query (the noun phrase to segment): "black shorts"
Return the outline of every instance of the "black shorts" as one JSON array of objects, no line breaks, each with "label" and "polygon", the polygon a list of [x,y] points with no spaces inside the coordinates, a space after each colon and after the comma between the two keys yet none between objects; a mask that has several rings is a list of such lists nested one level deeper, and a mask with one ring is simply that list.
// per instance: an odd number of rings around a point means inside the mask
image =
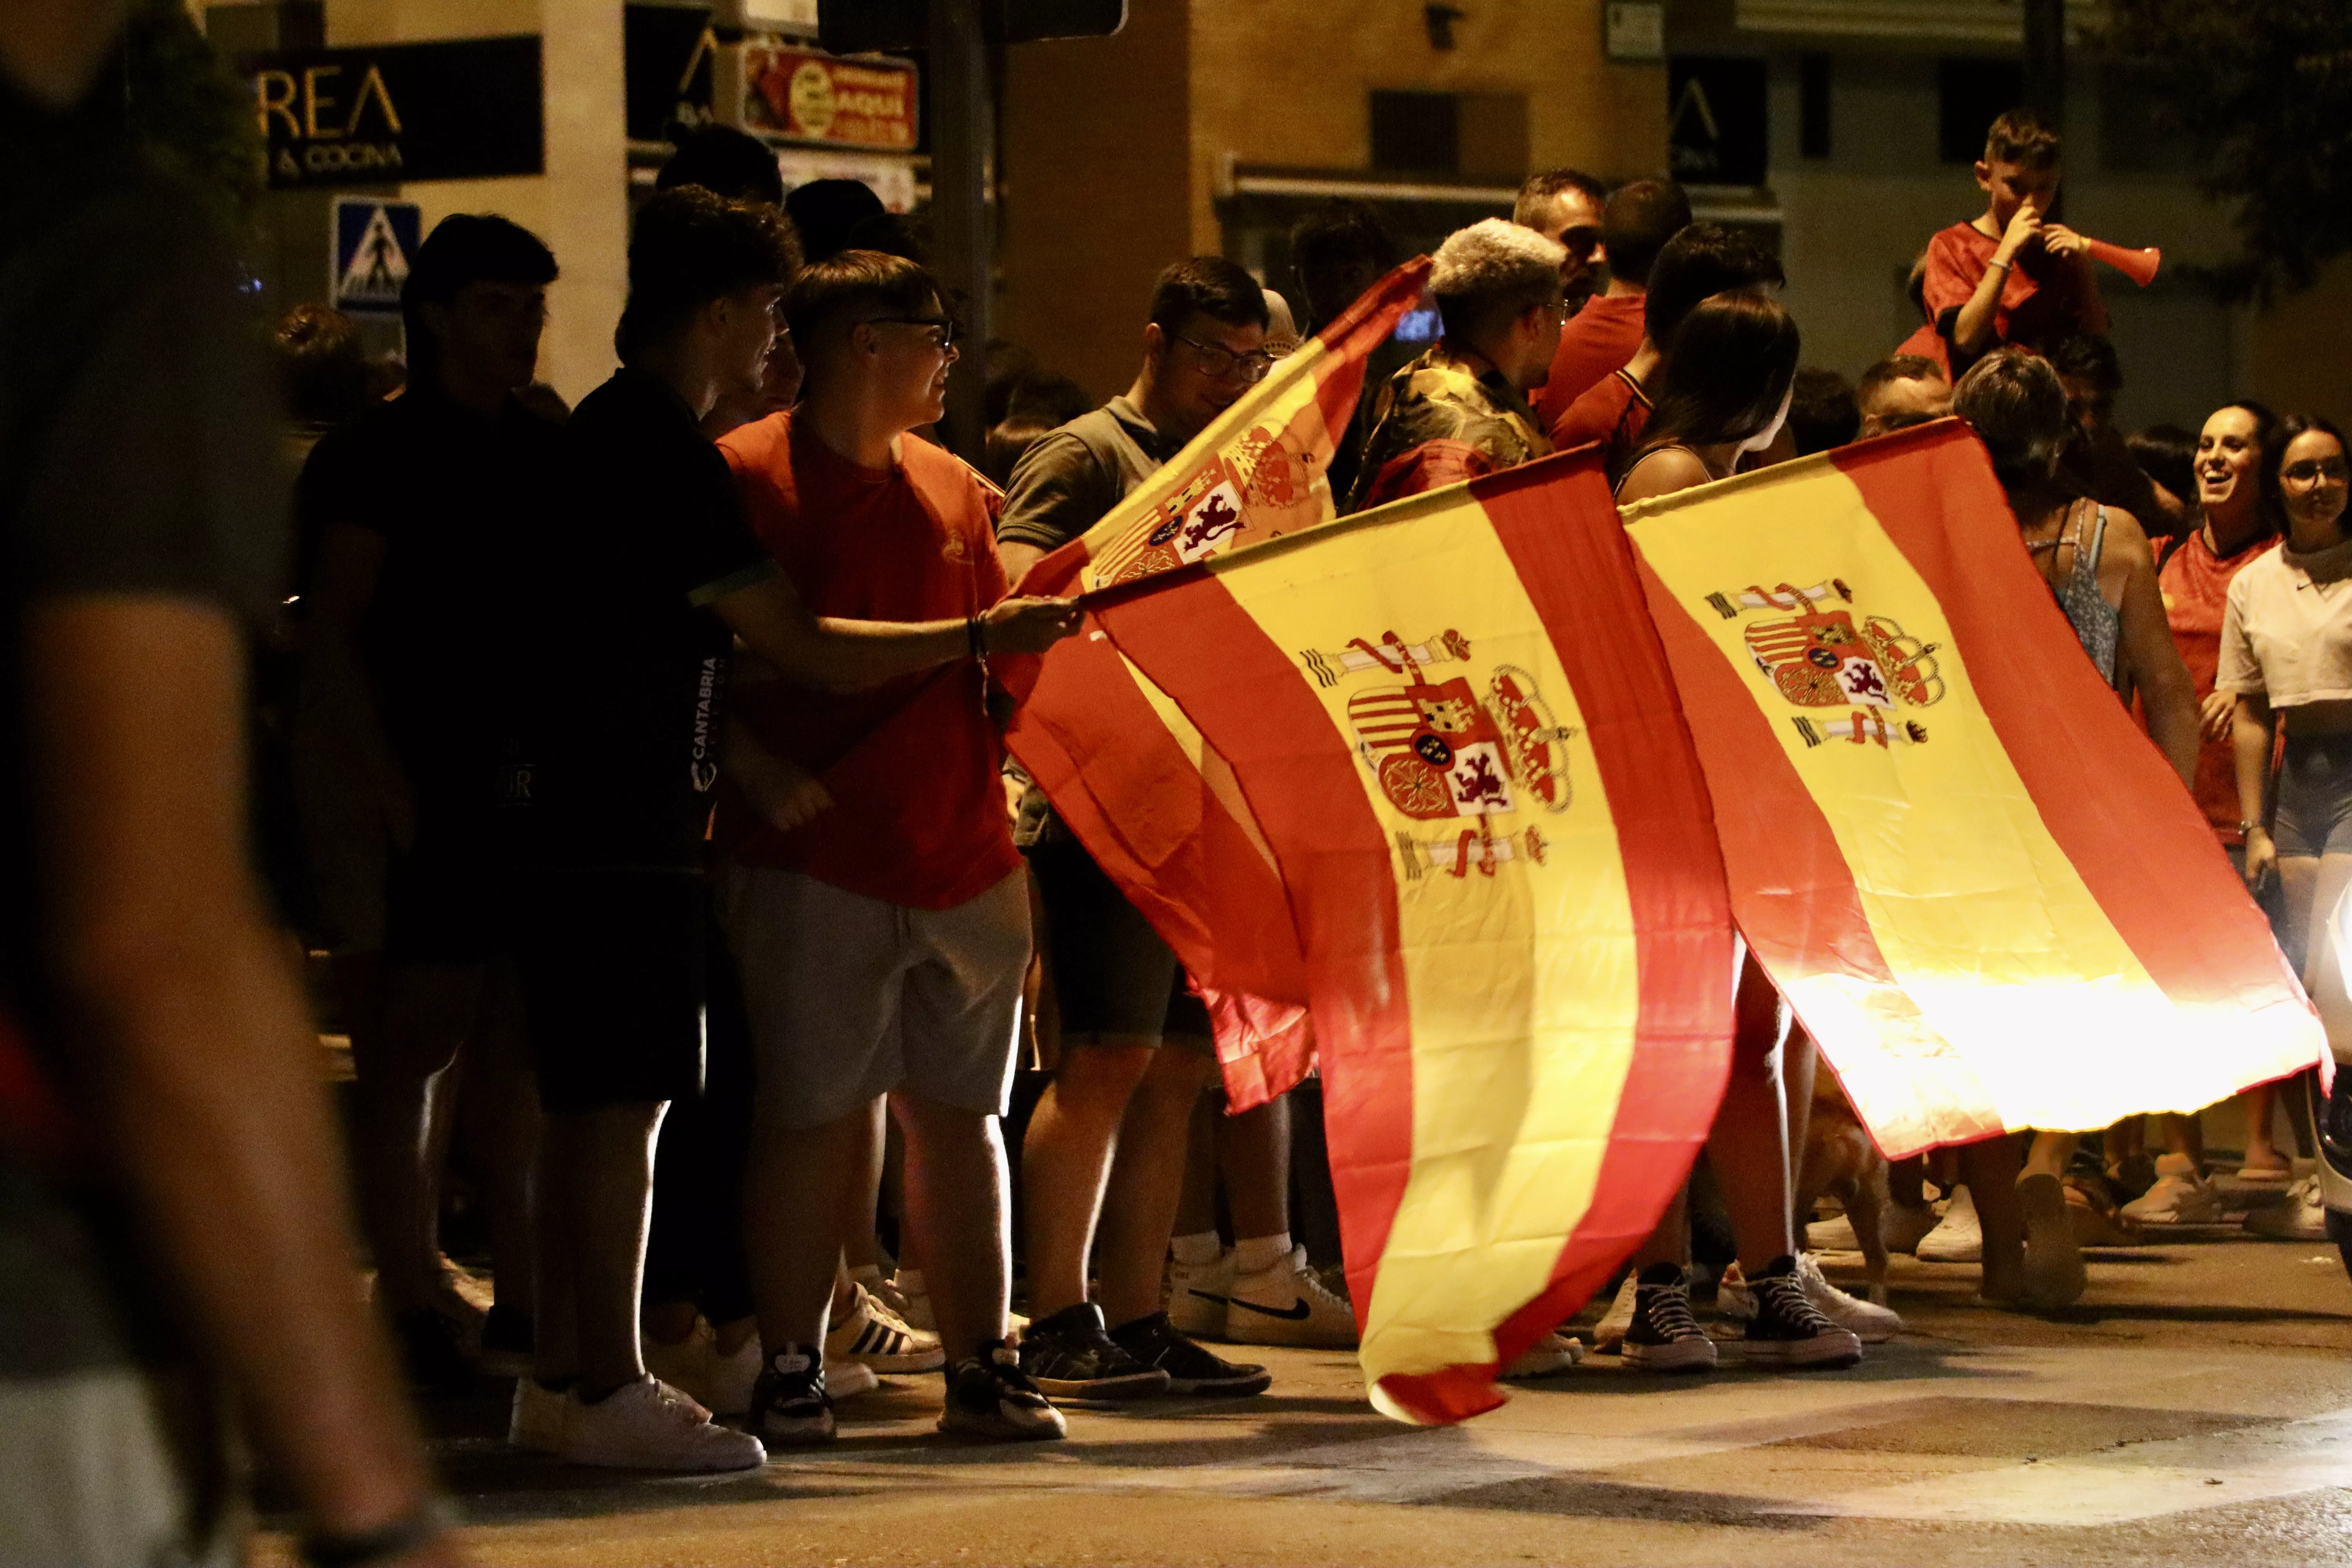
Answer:
[{"label": "black shorts", "polygon": [[1065,1042],[1087,1036],[1173,1037],[1206,1041],[1213,1033],[1205,1005],[1187,989],[1182,968],[1163,941],[1076,841],[1058,836],[1032,846],[1027,854],[1042,896],[1046,921],[1045,942]]},{"label": "black shorts", "polygon": [[514,943],[541,1105],[551,1112],[583,1111],[620,1104],[669,1100],[698,1095],[703,1086],[707,883],[694,873],[576,871],[535,874],[517,900]]},{"label": "black shorts", "polygon": [[2288,736],[2278,786],[2272,836],[2280,857],[2311,857],[2352,852],[2352,735]]}]

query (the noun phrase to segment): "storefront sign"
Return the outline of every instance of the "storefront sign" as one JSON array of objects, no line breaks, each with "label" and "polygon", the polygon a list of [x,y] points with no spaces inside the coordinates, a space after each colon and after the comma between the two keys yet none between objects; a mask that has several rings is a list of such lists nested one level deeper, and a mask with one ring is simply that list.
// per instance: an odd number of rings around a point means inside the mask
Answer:
[{"label": "storefront sign", "polygon": [[827,145],[912,152],[918,142],[919,81],[911,63],[883,59],[845,59],[805,47],[782,44],[761,44],[746,47],[746,125],[798,141]]},{"label": "storefront sign", "polygon": [[268,146],[269,182],[273,188],[538,174],[544,171],[541,38],[533,35],[348,48],[282,51],[242,57],[237,67],[253,84],[257,121]]}]

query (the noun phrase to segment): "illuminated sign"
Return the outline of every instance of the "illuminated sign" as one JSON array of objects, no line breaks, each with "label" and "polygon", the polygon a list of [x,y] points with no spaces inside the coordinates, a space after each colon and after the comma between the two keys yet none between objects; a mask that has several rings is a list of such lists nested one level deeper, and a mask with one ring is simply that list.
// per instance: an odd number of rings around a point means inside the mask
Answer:
[{"label": "illuminated sign", "polygon": [[791,139],[826,145],[912,152],[918,143],[919,84],[916,68],[908,62],[878,58],[842,58],[806,47],[778,43],[747,45],[745,62],[745,118],[747,125]]},{"label": "illuminated sign", "polygon": [[536,35],[346,48],[291,50],[244,56],[236,63],[253,87],[257,124],[267,143],[269,184],[278,188],[419,180],[466,179],[541,174],[544,169],[541,39]]}]

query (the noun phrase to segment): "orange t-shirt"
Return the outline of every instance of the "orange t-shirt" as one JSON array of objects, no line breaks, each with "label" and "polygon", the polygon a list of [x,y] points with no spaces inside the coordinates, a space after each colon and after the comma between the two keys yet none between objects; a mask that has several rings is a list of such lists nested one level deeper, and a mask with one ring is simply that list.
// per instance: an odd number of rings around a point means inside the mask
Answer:
[{"label": "orange t-shirt", "polygon": [[[766,749],[818,774],[834,797],[834,807],[788,836],[762,824],[738,797],[722,798],[717,839],[745,864],[793,870],[864,896],[907,907],[946,910],[977,896],[1019,868],[998,779],[1001,755],[978,665],[963,660],[855,692],[814,692],[781,681],[736,686],[730,705]],[[752,527],[814,616],[866,620],[918,621],[961,618],[986,609],[1009,591],[993,543],[995,499],[971,468],[912,434],[901,437],[899,461],[889,470],[866,469],[836,453],[785,411],[732,431],[719,440]]]},{"label": "orange t-shirt", "polygon": [[[2251,542],[2228,559],[2216,558],[2201,527],[2191,531],[2166,558],[2158,580],[2172,637],[2191,676],[2199,704],[2215,689],[2224,614],[2231,579],[2276,542],[2273,534]],[[2241,811],[2231,741],[2201,742],[2192,793],[2223,844],[2239,845]]]},{"label": "orange t-shirt", "polygon": [[1564,450],[1594,442],[1601,442],[1605,470],[1613,483],[1637,446],[1650,411],[1650,400],[1630,374],[1621,370],[1605,377],[1579,397],[1549,432],[1554,449]]},{"label": "orange t-shirt", "polygon": [[1603,296],[1591,300],[1563,327],[1559,346],[1545,383],[1535,393],[1533,405],[1539,425],[1549,429],[1565,415],[1579,397],[1633,359],[1643,337],[1646,296],[1637,294],[1629,296]]}]

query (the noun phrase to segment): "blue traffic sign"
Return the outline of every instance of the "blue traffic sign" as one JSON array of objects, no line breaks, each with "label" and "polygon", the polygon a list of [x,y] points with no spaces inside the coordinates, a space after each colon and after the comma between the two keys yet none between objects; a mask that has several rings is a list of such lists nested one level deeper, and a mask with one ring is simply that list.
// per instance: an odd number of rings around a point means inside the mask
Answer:
[{"label": "blue traffic sign", "polygon": [[334,244],[331,294],[331,303],[348,312],[397,314],[401,291],[421,237],[421,210],[416,203],[368,197],[338,196],[333,203]]}]

